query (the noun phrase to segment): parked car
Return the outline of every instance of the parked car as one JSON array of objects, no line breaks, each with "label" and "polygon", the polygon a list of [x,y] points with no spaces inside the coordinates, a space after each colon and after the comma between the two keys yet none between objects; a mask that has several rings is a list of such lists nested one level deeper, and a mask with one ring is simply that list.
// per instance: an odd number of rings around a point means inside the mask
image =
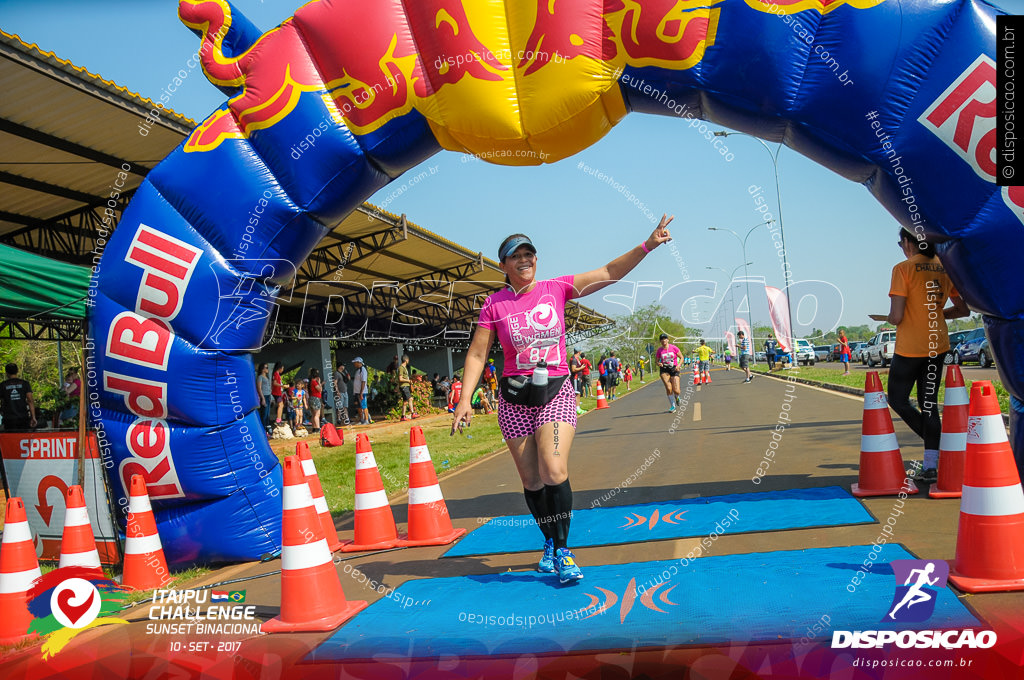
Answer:
[{"label": "parked car", "polygon": [[983,326],[966,332],[957,345],[953,346],[953,336],[950,337],[951,355],[951,362],[959,365],[964,361],[978,361],[980,346],[981,341],[985,339],[985,331]]},{"label": "parked car", "polygon": [[895,349],[896,330],[881,331],[868,341],[867,345],[862,351],[862,364],[866,364],[870,367],[874,367],[877,363],[884,367],[888,366],[892,359]]},{"label": "parked car", "polygon": [[767,362],[767,356],[766,352],[762,351],[755,351],[755,362]]},{"label": "parked car", "polygon": [[861,361],[861,357],[863,349],[868,344],[865,342],[850,342],[851,354],[851,362],[857,361]]},{"label": "parked car", "polygon": [[832,347],[828,345],[822,345],[820,346],[814,346],[815,357],[817,361],[826,361],[830,360],[831,353]]},{"label": "parked car", "polygon": [[950,351],[947,356],[946,363],[952,363],[952,352],[974,329],[969,330],[962,330],[949,333],[949,345]]},{"label": "parked car", "polygon": [[815,348],[807,339],[798,339],[794,341],[795,347],[796,363],[812,366],[815,364],[816,360]]},{"label": "parked car", "polygon": [[974,332],[959,344],[953,352],[953,361],[958,364],[977,361],[983,367],[987,367],[991,366],[993,362],[987,339],[984,334],[984,328],[974,330],[981,331],[980,336],[973,335]]}]

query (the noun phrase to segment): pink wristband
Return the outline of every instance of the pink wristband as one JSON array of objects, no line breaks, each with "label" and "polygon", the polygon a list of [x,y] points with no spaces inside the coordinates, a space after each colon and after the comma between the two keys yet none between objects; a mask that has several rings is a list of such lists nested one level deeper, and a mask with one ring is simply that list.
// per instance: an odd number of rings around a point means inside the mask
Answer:
[{"label": "pink wristband", "polygon": [[649,253],[652,252],[648,249],[646,245],[646,241],[641,242],[641,246],[645,253]]}]

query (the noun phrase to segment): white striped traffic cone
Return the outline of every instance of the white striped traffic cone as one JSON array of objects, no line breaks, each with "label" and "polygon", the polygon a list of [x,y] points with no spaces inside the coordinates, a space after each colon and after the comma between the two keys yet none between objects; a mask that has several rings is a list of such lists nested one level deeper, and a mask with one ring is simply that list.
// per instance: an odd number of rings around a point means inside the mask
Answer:
[{"label": "white striped traffic cone", "polygon": [[858,482],[852,485],[851,492],[857,497],[896,495],[902,492],[910,495],[918,493],[917,489],[907,478],[884,391],[877,371],[869,371],[866,378],[862,426],[861,451]]},{"label": "white striped traffic cone", "polygon": [[58,568],[73,566],[94,568],[99,576],[103,575],[87,508],[85,502],[82,487],[78,485],[68,487],[66,494],[66,508]]},{"label": "white striped traffic cone", "polygon": [[966,446],[966,457],[955,558],[950,567],[949,580],[961,590],[969,593],[1024,590],[1024,493],[1007,436],[997,396],[990,381],[976,381],[972,383]]},{"label": "white striped traffic cone", "polygon": [[333,630],[367,606],[366,601],[347,601],[325,537],[320,519],[317,515],[301,463],[297,456],[286,456],[283,468],[283,490],[281,594],[281,608],[278,616],[263,623],[260,630],[265,633],[286,632],[323,631]]},{"label": "white striped traffic cone", "polygon": [[32,584],[41,574],[22,498],[14,497],[7,500],[2,543],[0,547],[0,619],[0,644],[12,644],[28,638],[27,630],[33,618],[27,608],[27,594]]},{"label": "white striped traffic cone", "polygon": [[132,475],[129,493],[129,512],[127,520],[126,537],[122,579],[122,585],[137,590],[147,590],[159,588],[171,580],[162,548],[145,482],[141,475]]},{"label": "white striped traffic cone", "polygon": [[342,552],[350,552],[385,549],[395,547],[398,541],[397,530],[394,519],[369,440],[366,434],[360,432],[356,437],[355,503],[354,540],[344,542]]},{"label": "white striped traffic cone", "polygon": [[939,452],[937,482],[931,485],[929,492],[930,498],[961,498],[966,452],[967,429],[969,414],[969,398],[959,366],[952,364],[946,367],[944,401],[941,416],[942,425]]},{"label": "white striped traffic cone", "polygon": [[454,529],[446,505],[443,498],[422,430],[419,426],[414,426],[410,433],[410,453],[408,519],[408,538],[399,540],[398,545],[405,546],[445,545],[466,533],[466,529]]},{"label": "white striped traffic cone", "polygon": [[341,547],[342,543],[338,536],[334,521],[330,513],[314,462],[311,456],[307,442],[301,441],[296,443],[296,452],[302,464],[302,468],[314,502],[314,506],[320,519],[328,545],[329,550],[333,553]]}]

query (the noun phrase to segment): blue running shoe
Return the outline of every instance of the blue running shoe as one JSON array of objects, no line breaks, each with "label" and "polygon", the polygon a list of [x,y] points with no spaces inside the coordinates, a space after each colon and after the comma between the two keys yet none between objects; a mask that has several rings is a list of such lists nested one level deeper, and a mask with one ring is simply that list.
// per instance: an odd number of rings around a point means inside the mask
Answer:
[{"label": "blue running shoe", "polygon": [[567,548],[559,548],[555,553],[555,563],[557,567],[560,582],[563,583],[575,582],[583,579],[583,575],[581,570],[575,562],[575,555]]},{"label": "blue running shoe", "polygon": [[672,406],[670,406],[669,412],[674,412],[676,409],[676,407],[674,403]]},{"label": "blue running shoe", "polygon": [[544,544],[543,555],[537,566],[537,571],[544,573],[556,573],[555,560],[555,552],[553,544],[553,540],[549,538]]}]

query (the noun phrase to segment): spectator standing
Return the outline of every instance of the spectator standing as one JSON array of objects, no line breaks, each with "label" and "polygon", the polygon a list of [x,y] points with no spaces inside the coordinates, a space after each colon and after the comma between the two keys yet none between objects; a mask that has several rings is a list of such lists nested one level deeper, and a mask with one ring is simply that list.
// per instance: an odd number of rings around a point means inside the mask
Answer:
[{"label": "spectator standing", "polygon": [[850,375],[849,366],[852,354],[848,339],[845,333],[845,329],[841,329],[839,335],[839,342],[840,346],[839,353],[839,357],[844,366],[844,371],[843,375]]},{"label": "spectator standing", "polygon": [[275,424],[281,424],[284,407],[284,388],[282,376],[282,363],[279,361],[274,364],[274,371],[272,375],[272,381],[271,392],[276,409],[276,417]]},{"label": "spectator standing", "polygon": [[621,363],[617,356],[615,351],[611,351],[610,355],[606,361],[606,375],[607,391],[609,394],[609,400],[614,400],[616,397],[616,389],[620,379],[621,371]]},{"label": "spectator standing", "polygon": [[644,372],[646,365],[646,359],[645,355],[640,357],[637,363],[638,377],[641,383],[644,383]]},{"label": "spectator standing", "polygon": [[4,431],[23,430],[36,427],[37,423],[33,393],[29,382],[19,377],[19,370],[17,364],[9,363],[5,366],[6,380],[0,383],[0,414],[3,418]]},{"label": "spectator standing", "polygon": [[262,409],[262,418],[264,425],[270,424],[271,407],[273,402],[272,391],[272,386],[270,377],[268,364],[262,363],[258,368],[256,381],[260,398],[260,405]]},{"label": "spectator standing", "polygon": [[412,394],[412,388],[409,365],[410,359],[408,354],[401,356],[401,361],[398,370],[398,389],[402,403],[401,421],[405,421],[419,417],[415,410]]},{"label": "spectator standing", "polygon": [[628,392],[630,391],[630,384],[633,378],[632,368],[630,365],[626,365],[623,375],[625,384]]},{"label": "spectator standing", "polygon": [[369,387],[368,372],[363,363],[362,357],[357,357],[352,360],[355,369],[353,375],[353,395],[359,415],[359,425],[373,424],[368,411],[368,401]]},{"label": "spectator standing", "polygon": [[[957,291],[936,254],[934,245],[901,228],[899,244],[906,259],[893,267],[891,275],[889,322],[897,327],[895,350],[888,375],[888,403],[924,443],[923,465],[912,475],[917,481],[936,482],[941,432],[941,422],[938,406],[938,387],[949,343],[946,319],[969,316],[970,310]],[[910,393],[916,385],[917,409],[910,401]],[[946,300],[953,302],[951,307],[945,308]]]},{"label": "spectator standing", "polygon": [[766,359],[769,371],[774,370],[776,365],[776,360],[777,344],[773,336],[769,335],[763,346],[766,354]]},{"label": "spectator standing", "polygon": [[484,368],[483,375],[485,389],[489,401],[496,404],[496,392],[498,383],[496,366],[493,358],[489,358],[487,363]]},{"label": "spectator standing", "polygon": [[453,379],[449,393],[448,404],[448,411],[454,413],[455,407],[458,403],[461,397],[462,389],[462,385],[459,374],[456,374]]},{"label": "spectator standing", "polygon": [[582,408],[580,401],[582,397],[583,389],[583,365],[580,351],[575,348],[569,362],[570,378],[572,380],[574,389],[576,396],[576,405],[577,415],[581,415],[587,411]]},{"label": "spectator standing", "polygon": [[350,423],[350,419],[348,410],[349,406],[348,383],[351,382],[351,376],[345,368],[343,364],[339,364],[338,368],[333,372],[335,403],[335,412],[334,417],[335,425],[339,425],[339,413],[340,415],[340,423],[347,425]]},{"label": "spectator standing", "polygon": [[308,403],[307,399],[308,393],[306,387],[306,381],[303,379],[298,379],[295,384],[292,390],[293,424],[293,431],[303,427],[304,425],[304,417]]},{"label": "spectator standing", "polygon": [[581,392],[581,396],[592,397],[591,371],[592,365],[586,354],[581,352],[582,371],[583,383],[583,391]]},{"label": "spectator standing", "polygon": [[59,415],[59,421],[69,420],[73,418],[78,414],[79,408],[79,399],[81,392],[81,381],[79,375],[79,369],[76,367],[72,367],[66,373],[62,389],[65,403],[65,407]]},{"label": "spectator standing", "polygon": [[315,368],[311,368],[309,372],[309,388],[308,402],[312,427],[312,432],[319,432],[320,428],[320,421],[322,409],[322,384],[319,369]]}]

